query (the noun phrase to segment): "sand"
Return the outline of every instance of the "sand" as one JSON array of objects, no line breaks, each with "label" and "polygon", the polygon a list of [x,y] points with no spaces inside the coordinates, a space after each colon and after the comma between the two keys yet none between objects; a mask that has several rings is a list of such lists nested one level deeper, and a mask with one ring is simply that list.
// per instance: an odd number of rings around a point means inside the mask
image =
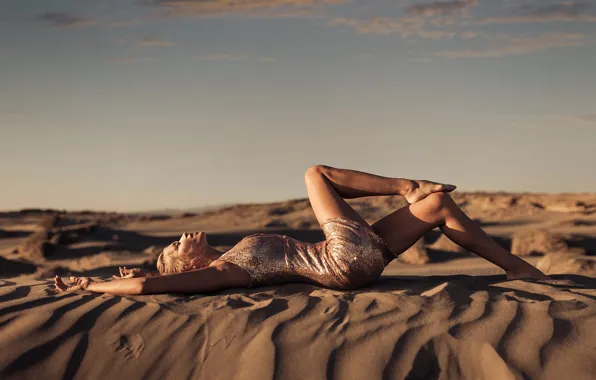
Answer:
[{"label": "sand", "polygon": [[[520,230],[546,229],[574,249],[522,257],[536,266],[544,259],[557,270],[552,282],[507,280],[500,269],[482,259],[432,248],[441,236],[434,230],[424,238],[430,262],[416,265],[393,260],[377,284],[354,291],[337,291],[304,284],[291,284],[250,289],[230,289],[212,294],[123,296],[85,292],[54,293],[51,278],[54,273],[90,275],[97,279],[108,278],[122,265],[150,265],[157,251],[182,231],[206,230],[210,244],[227,248],[251,232],[267,230],[316,241],[320,236],[305,200],[259,205],[232,206],[197,215],[163,216],[70,213],[61,215],[60,221],[43,221],[47,213],[34,211],[0,215],[0,363],[0,379],[114,378],[135,379],[495,379],[593,379],[596,370],[596,280],[593,266],[564,263],[594,261],[596,234],[595,195],[572,195],[482,194],[454,194],[454,198],[499,242],[509,247]],[[391,197],[384,199],[366,199],[357,207],[366,207],[368,220],[375,220],[401,203]],[[45,256],[32,246],[31,239],[42,230],[52,247]],[[96,226],[91,229],[79,228],[92,220]]]}]

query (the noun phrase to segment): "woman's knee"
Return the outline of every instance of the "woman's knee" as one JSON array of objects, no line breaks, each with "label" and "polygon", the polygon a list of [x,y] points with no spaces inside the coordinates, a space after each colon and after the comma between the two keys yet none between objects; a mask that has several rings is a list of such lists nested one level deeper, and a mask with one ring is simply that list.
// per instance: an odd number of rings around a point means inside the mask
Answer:
[{"label": "woman's knee", "polygon": [[451,204],[453,204],[453,201],[449,194],[442,192],[437,192],[429,195],[420,202],[424,205],[426,211],[434,213],[441,213],[445,210],[448,209]]},{"label": "woman's knee", "polygon": [[325,167],[324,165],[314,165],[306,169],[305,175],[305,179],[307,180],[311,177],[315,176],[319,176],[322,174]]}]

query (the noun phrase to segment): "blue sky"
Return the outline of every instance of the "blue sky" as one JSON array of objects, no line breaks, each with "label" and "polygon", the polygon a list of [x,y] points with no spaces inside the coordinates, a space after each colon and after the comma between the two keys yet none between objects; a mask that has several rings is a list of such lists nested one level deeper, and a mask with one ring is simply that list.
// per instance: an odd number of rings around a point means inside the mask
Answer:
[{"label": "blue sky", "polygon": [[492,190],[549,192],[596,192],[594,147],[596,138],[596,5],[592,1],[508,0],[402,1],[230,0],[53,0],[0,0],[0,170],[3,182],[0,192],[0,210],[26,207],[85,208],[122,211],[189,207],[232,202],[263,202],[306,196],[302,175],[309,165],[322,164],[373,172],[381,175],[443,181],[457,184],[461,190]]}]

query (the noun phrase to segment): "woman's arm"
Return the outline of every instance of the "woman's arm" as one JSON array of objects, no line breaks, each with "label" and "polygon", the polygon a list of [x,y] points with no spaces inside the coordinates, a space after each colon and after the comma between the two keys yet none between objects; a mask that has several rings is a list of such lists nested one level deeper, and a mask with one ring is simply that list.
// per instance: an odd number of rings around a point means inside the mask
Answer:
[{"label": "woman's arm", "polygon": [[55,276],[56,289],[62,291],[83,289],[95,292],[128,295],[164,293],[199,293],[215,291],[227,288],[247,286],[250,282],[250,278],[247,272],[236,266],[222,261],[216,261],[210,267],[174,274],[149,277],[128,278],[97,282],[85,277],[70,277],[73,283],[69,286],[65,285],[59,276]]},{"label": "woman's arm", "polygon": [[342,198],[347,199],[371,196],[392,195],[406,195],[418,186],[417,182],[409,179],[384,177],[354,170],[333,168],[325,165],[317,165],[308,169],[308,171],[320,173],[324,175]]},{"label": "woman's arm", "polygon": [[91,282],[85,289],[94,292],[108,293],[115,294],[127,294],[134,295],[143,294],[143,287],[146,277],[140,277],[136,278],[129,278],[96,282]]},{"label": "woman's arm", "polygon": [[144,277],[120,279],[105,281],[95,281],[88,277],[70,277],[71,284],[67,285],[65,284],[60,276],[56,275],[54,278],[56,291],[57,290],[61,292],[80,290],[87,290],[95,292],[118,294],[142,294],[143,288]]}]

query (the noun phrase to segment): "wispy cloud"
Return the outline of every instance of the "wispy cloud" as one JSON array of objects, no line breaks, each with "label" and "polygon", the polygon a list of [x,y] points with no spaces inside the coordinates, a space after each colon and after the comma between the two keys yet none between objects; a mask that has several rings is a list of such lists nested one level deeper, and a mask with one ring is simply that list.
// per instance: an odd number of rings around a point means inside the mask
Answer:
[{"label": "wispy cloud", "polygon": [[539,124],[535,122],[525,121],[514,121],[510,123],[510,126],[514,128],[525,129],[537,129],[539,128]]},{"label": "wispy cloud", "polygon": [[585,114],[583,115],[579,115],[563,116],[559,118],[563,120],[567,121],[579,126],[596,126],[596,114]]},{"label": "wispy cloud", "polygon": [[244,54],[235,54],[219,53],[215,53],[213,54],[203,55],[199,55],[195,57],[196,60],[203,61],[238,61],[245,60],[248,56]]},{"label": "wispy cloud", "polygon": [[432,61],[430,58],[422,57],[420,58],[409,58],[409,61],[413,63],[428,63]]},{"label": "wispy cloud", "polygon": [[463,32],[459,33],[459,36],[465,39],[471,39],[476,38],[482,35],[482,33],[474,31],[465,31],[467,32]]},{"label": "wispy cloud", "polygon": [[140,19],[132,19],[128,20],[124,20],[112,21],[107,24],[108,27],[113,28],[124,28],[136,25],[137,25],[142,22],[141,21]]},{"label": "wispy cloud", "polygon": [[113,57],[109,57],[104,60],[107,62],[117,64],[125,64],[132,63],[147,62],[156,61],[160,59],[157,57],[142,57],[120,56],[115,56]]},{"label": "wispy cloud", "polygon": [[57,27],[67,28],[72,27],[81,27],[93,25],[97,23],[97,20],[92,19],[73,14],[65,13],[53,13],[49,12],[38,16],[37,19],[39,21],[45,22]]},{"label": "wispy cloud", "polygon": [[582,34],[572,33],[545,33],[537,37],[527,36],[501,36],[497,38],[497,42],[490,47],[479,49],[469,49],[437,52],[436,55],[451,58],[460,58],[464,57],[473,58],[499,57],[513,55],[521,55],[545,50],[557,47],[579,46],[585,44],[586,36]]},{"label": "wispy cloud", "polygon": [[451,39],[457,36],[468,39],[478,37],[480,32],[468,31],[455,31],[451,27],[461,23],[461,19],[469,17],[469,11],[479,4],[479,0],[453,0],[449,1],[435,1],[410,5],[405,6],[405,16],[391,18],[385,17],[377,17],[365,19],[357,17],[348,18],[342,17],[331,18],[328,24],[334,26],[341,25],[350,27],[360,33],[371,33],[384,35],[397,34],[404,38],[415,36],[423,38],[436,40],[445,38]]},{"label": "wispy cloud", "polygon": [[176,44],[172,41],[156,38],[144,38],[137,41],[137,44],[141,46],[162,46],[162,47],[175,45]]},{"label": "wispy cloud", "polygon": [[339,4],[347,2],[347,0],[237,0],[233,1],[227,0],[156,0],[157,4],[162,6],[165,10],[164,15],[173,16],[214,16],[243,13],[255,16],[270,17],[291,17],[304,16],[313,13],[316,8],[329,4]]},{"label": "wispy cloud", "polygon": [[409,14],[419,16],[428,16],[447,15],[458,12],[464,12],[478,5],[478,0],[453,0],[451,1],[439,1],[417,4],[409,6],[408,9]]},{"label": "wispy cloud", "polygon": [[596,22],[596,14],[589,12],[589,4],[582,2],[570,2],[572,1],[546,5],[522,5],[504,15],[480,19],[472,22],[474,24],[493,24],[516,23],[558,22]]},{"label": "wispy cloud", "polygon": [[403,37],[418,36],[431,39],[452,38],[457,34],[455,32],[444,30],[429,30],[424,28],[425,22],[421,17],[404,17],[402,18],[376,18],[369,20],[364,20],[344,18],[334,18],[329,21],[329,25],[336,26],[341,25],[350,27],[360,33],[371,33],[385,35],[396,33]]},{"label": "wispy cloud", "polygon": [[106,59],[106,62],[113,63],[131,63],[136,62],[139,60],[137,58],[133,57],[110,57]]},{"label": "wispy cloud", "polygon": [[261,62],[271,62],[275,61],[275,57],[265,56],[257,57],[246,54],[239,54],[219,53],[210,54],[202,55],[195,56],[195,59],[201,61],[236,61],[253,60],[257,60]]}]

